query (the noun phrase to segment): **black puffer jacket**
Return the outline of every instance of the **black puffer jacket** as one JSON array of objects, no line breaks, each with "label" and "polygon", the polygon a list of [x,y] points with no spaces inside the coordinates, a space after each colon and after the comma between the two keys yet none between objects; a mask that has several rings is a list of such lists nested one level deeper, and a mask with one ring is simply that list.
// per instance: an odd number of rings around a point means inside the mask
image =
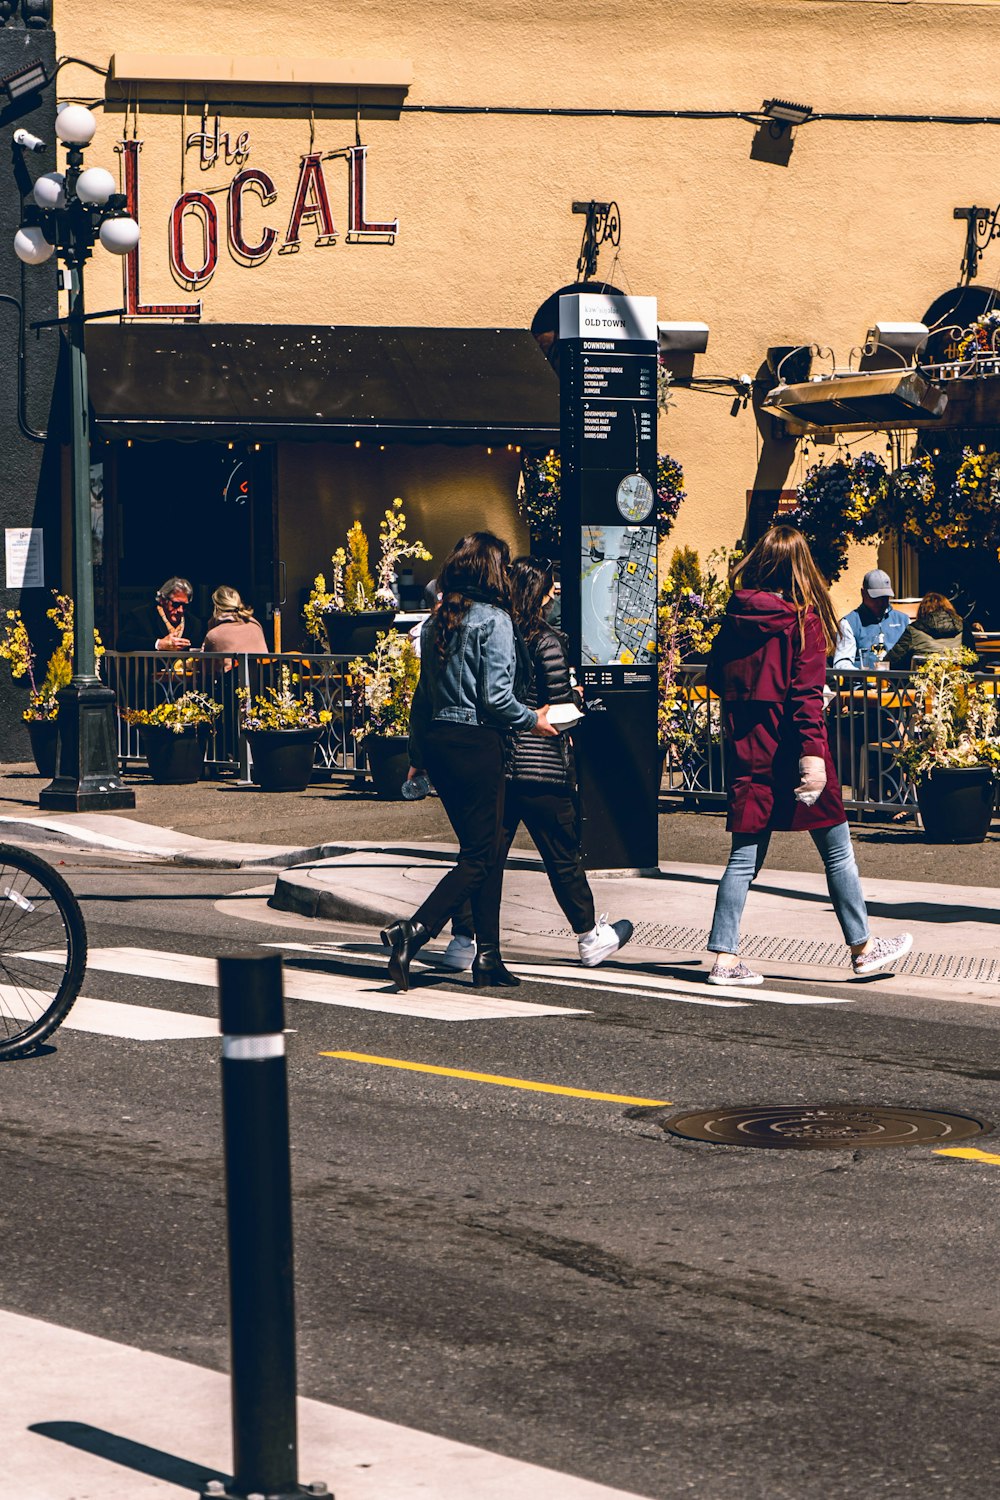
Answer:
[{"label": "black puffer jacket", "polygon": [[942,608],[931,612],[921,620],[917,620],[910,624],[890,651],[888,657],[889,666],[894,669],[905,670],[911,666],[914,657],[956,653],[962,647],[963,625],[961,618]]},{"label": "black puffer jacket", "polygon": [[[507,778],[513,780],[575,786],[576,776],[572,743],[568,732],[562,732],[556,738],[542,737],[523,731],[510,737],[507,743]],[[571,681],[567,637],[548,624],[529,645],[534,674],[520,689],[521,700],[530,707],[561,703],[578,703]]]}]

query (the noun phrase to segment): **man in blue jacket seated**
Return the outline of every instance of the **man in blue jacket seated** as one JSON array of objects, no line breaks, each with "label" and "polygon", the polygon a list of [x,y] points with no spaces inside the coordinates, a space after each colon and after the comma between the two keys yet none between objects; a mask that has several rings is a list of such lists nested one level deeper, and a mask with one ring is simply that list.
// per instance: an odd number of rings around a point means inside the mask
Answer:
[{"label": "man in blue jacket seated", "polygon": [[888,654],[911,622],[904,612],[892,608],[893,590],[889,575],[884,570],[874,569],[867,572],[863,579],[860,605],[840,620],[840,631],[833,658],[833,669],[874,669],[887,664]]}]

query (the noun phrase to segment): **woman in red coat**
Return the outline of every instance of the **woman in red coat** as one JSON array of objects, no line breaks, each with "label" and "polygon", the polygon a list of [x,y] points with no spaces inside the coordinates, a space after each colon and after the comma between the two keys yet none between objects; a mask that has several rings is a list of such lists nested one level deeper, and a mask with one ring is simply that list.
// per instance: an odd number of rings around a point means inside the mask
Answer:
[{"label": "woman in red coat", "polygon": [[738,959],[740,921],[750,884],[764,864],[771,833],[775,830],[808,830],[823,860],[831,899],[852,957],[853,971],[860,976],[890,967],[909,951],[913,939],[906,932],[894,938],[872,938],[847,820],[827,738],[823,697],[827,653],[835,644],[839,626],[825,585],[802,534],[790,526],[772,527],[733,572],[733,594],[708,662],[708,684],[722,701],[732,846],[728,864],[720,883],[708,948],[716,957],[708,982],[731,985],[759,985],[763,978]]}]

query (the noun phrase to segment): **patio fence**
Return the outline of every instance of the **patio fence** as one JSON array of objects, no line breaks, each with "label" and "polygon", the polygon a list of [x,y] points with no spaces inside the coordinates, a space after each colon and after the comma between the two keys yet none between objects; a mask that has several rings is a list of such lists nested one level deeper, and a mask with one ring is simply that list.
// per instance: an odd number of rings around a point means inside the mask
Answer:
[{"label": "patio fence", "polygon": [[[916,802],[914,786],[894,760],[919,700],[909,671],[844,671],[827,673],[827,725],[832,756],[844,794],[845,808],[857,812],[897,813]],[[721,703],[705,686],[703,666],[685,666],[678,673],[679,698],[675,715],[676,742],[667,755],[663,791],[666,796],[687,804],[711,806],[725,804],[726,747],[723,741]],[[976,678],[997,686],[997,679],[992,673]]]},{"label": "patio fence", "polygon": [[[152,708],[193,688],[223,704],[223,711],[209,732],[206,766],[249,773],[248,749],[239,732],[236,689],[245,686],[253,696],[279,684],[282,667],[290,669],[295,694],[312,693],[315,709],[328,709],[332,716],[317,742],[315,769],[333,775],[363,775],[367,764],[359,737],[364,727],[364,710],[347,670],[351,656],[279,654],[256,655],[202,654],[180,657],[173,653],[107,651],[102,662],[102,677],[115,691],[118,708]],[[829,672],[827,722],[831,751],[849,811],[897,812],[916,802],[914,788],[894,760],[917,702],[908,672]],[[675,745],[667,755],[662,791],[670,799],[693,806],[724,805],[726,753],[721,730],[721,704],[704,685],[704,667],[691,665],[679,669]],[[144,762],[139,730],[128,725],[118,712],[118,750],[121,767]],[[986,673],[983,679],[996,686],[998,678]]]},{"label": "patio fence", "polygon": [[239,770],[245,778],[250,764],[246,742],[239,733],[237,688],[247,688],[252,697],[279,686],[283,666],[289,669],[295,696],[311,693],[315,710],[329,709],[332,721],[324,727],[317,744],[315,767],[331,774],[363,772],[366,763],[358,737],[364,723],[358,697],[346,670],[352,656],[207,653],[185,656],[175,653],[107,651],[102,660],[101,675],[116,694],[119,762],[123,770],[132,762],[144,762],[140,730],[126,723],[120,712],[125,708],[150,709],[194,689],[222,704],[223,710],[209,731],[205,766],[219,770]]}]

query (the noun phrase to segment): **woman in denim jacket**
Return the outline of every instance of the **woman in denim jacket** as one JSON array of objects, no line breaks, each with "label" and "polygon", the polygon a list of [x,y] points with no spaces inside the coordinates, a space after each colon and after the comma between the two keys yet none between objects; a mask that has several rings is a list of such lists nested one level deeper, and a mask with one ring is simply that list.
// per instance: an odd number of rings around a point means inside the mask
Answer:
[{"label": "woman in denim jacket", "polygon": [[471,976],[476,987],[519,984],[505,967],[500,954],[500,906],[503,871],[504,731],[528,730],[541,736],[555,736],[544,706],[535,711],[516,697],[515,680],[527,681],[531,663],[510,618],[507,570],[510,556],[507,544],[489,532],[476,532],[461,538],[445,561],[438,576],[439,603],[421,631],[421,673],[410,712],[410,777],[426,770],[434,783],[459,842],[459,859],[410,919],[391,923],[380,936],[390,950],[389,975],[400,990],[408,990],[411,959],[469,899],[478,945]]}]

